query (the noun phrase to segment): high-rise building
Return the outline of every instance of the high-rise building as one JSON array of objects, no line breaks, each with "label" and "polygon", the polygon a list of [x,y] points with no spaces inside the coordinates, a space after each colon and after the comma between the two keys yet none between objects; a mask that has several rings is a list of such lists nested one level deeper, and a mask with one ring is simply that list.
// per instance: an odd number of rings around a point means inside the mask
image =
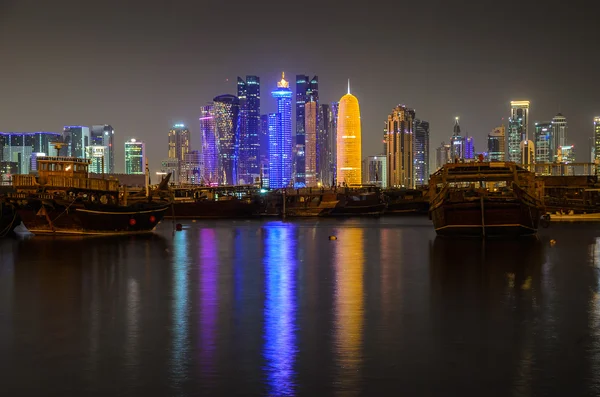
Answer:
[{"label": "high-rise building", "polygon": [[574,145],[562,145],[564,146],[560,146],[557,150],[557,162],[560,163],[564,163],[566,164],[575,162],[575,152]]},{"label": "high-rise building", "polygon": [[180,183],[180,175],[179,173],[181,168],[180,163],[181,163],[178,159],[170,158],[166,158],[161,161],[161,172],[165,174],[171,174],[170,183],[176,184]]},{"label": "high-rise building", "polygon": [[43,153],[49,156],[56,156],[57,152],[55,147],[52,143],[61,141],[61,134],[54,132],[36,132],[32,133],[33,137],[33,153]]},{"label": "high-rise building", "polygon": [[268,182],[269,164],[269,115],[261,115],[260,118],[260,169],[262,181],[262,186],[267,187],[269,186]]},{"label": "high-rise building", "polygon": [[217,185],[219,180],[218,163],[219,159],[218,154],[218,142],[216,134],[216,122],[215,118],[214,107],[212,103],[200,107],[200,119],[199,120],[200,126],[200,131],[202,143],[202,155],[203,171],[202,175],[203,183],[210,185]]},{"label": "high-rise building", "polygon": [[443,141],[440,146],[436,148],[436,170],[440,169],[443,165],[448,163],[452,161],[451,152],[451,145],[449,144],[445,144]]},{"label": "high-rise building", "polygon": [[67,145],[62,149],[66,149],[67,154],[62,154],[63,152],[61,149],[61,155],[79,158],[86,158],[86,147],[91,145],[90,129],[86,126],[65,126],[63,130],[63,138]]},{"label": "high-rise building", "polygon": [[387,157],[385,153],[379,155],[371,156],[366,157],[363,161],[362,169],[363,175],[362,180],[363,184],[375,185],[383,188],[387,188],[387,168],[386,164],[387,160]]},{"label": "high-rise building", "polygon": [[61,134],[53,132],[12,132],[4,133],[0,132],[0,161],[12,162],[17,164],[16,168],[11,166],[11,169],[15,168],[20,173],[26,174],[37,170],[36,158],[48,155],[56,155],[57,153],[53,143],[61,140]]},{"label": "high-rise building", "polygon": [[246,81],[239,77],[237,85],[240,110],[239,111],[239,148],[238,171],[238,182],[241,184],[252,184],[259,177],[260,171],[259,156],[260,158],[260,79],[256,76],[246,76]]},{"label": "high-rise building", "polygon": [[341,98],[339,102],[337,125],[337,174],[336,179],[338,184],[344,184],[345,186],[360,185],[362,178],[362,141],[360,112],[358,99],[350,93],[350,84],[348,81],[348,93]]},{"label": "high-rise building", "polygon": [[535,163],[535,145],[532,140],[523,140],[520,145],[520,151],[522,156],[520,164],[525,165],[530,165]]},{"label": "high-rise building", "polygon": [[388,116],[387,125],[387,135],[386,139],[387,145],[387,187],[402,187],[413,188],[415,185],[413,170],[414,164],[414,153],[413,116],[414,112],[403,105],[397,105]]},{"label": "high-rise building", "polygon": [[88,168],[88,172],[98,174],[106,173],[107,169],[106,151],[107,147],[105,146],[91,145],[86,147],[86,158],[91,160],[90,166]]},{"label": "high-rise building", "polygon": [[312,99],[318,106],[318,75],[309,80],[309,75],[296,75],[296,131],[294,152],[295,154],[294,168],[295,168],[294,174],[295,184],[298,186],[305,186],[305,133],[306,129],[305,104]]},{"label": "high-rise building", "polygon": [[557,150],[560,147],[568,145],[567,136],[567,121],[565,117],[559,112],[552,120],[551,126],[552,128],[552,136],[551,149],[554,156],[556,156]]},{"label": "high-rise building", "polygon": [[423,186],[428,184],[429,180],[429,122],[418,119],[413,119],[413,138],[414,176],[415,186]]},{"label": "high-rise building", "polygon": [[535,123],[535,163],[552,163],[554,160],[554,156],[555,152],[552,144],[552,140],[553,132],[552,123],[548,122],[541,123]]},{"label": "high-rise building", "polygon": [[145,174],[145,147],[144,143],[133,138],[125,142],[125,174]]},{"label": "high-rise building", "polygon": [[[598,160],[599,163],[600,161],[600,117],[594,117],[594,123],[593,121],[594,129],[594,133],[593,137],[594,143],[594,153],[595,155],[594,160]],[[597,167],[597,173],[600,173],[600,167]]]},{"label": "high-rise building", "polygon": [[330,170],[331,174],[331,178],[330,182],[326,183],[327,185],[334,186],[337,184],[337,121],[338,116],[339,102],[333,102],[330,104],[329,117],[329,145],[331,152],[331,166]]},{"label": "high-rise building", "polygon": [[308,187],[312,187],[317,186],[318,179],[317,174],[317,114],[317,104],[311,96],[305,104],[305,185]]},{"label": "high-rise building", "polygon": [[239,99],[233,95],[223,95],[213,98],[214,105],[216,132],[216,136],[218,140],[218,182],[222,185],[234,185],[238,183],[237,172],[237,168],[239,152]]},{"label": "high-rise building", "polygon": [[453,129],[453,134],[451,138],[451,157],[452,161],[461,161],[465,159],[465,141],[464,137],[460,135],[461,131],[459,123],[459,117],[455,117],[455,123]]},{"label": "high-rise building", "polygon": [[332,156],[330,142],[330,120],[329,118],[330,108],[328,104],[320,104],[318,110],[318,115],[317,119],[318,123],[317,132],[317,178],[321,183],[323,185],[327,186],[331,184],[333,179],[331,174],[332,166]]},{"label": "high-rise building", "polygon": [[[291,122],[292,112],[292,92],[289,87],[289,82],[285,80],[284,74],[282,72],[282,78],[277,84],[277,88],[271,93],[277,102],[277,111],[276,116],[269,115],[270,144],[269,163],[269,184],[270,188],[280,188],[287,187],[292,180],[292,126]],[[275,131],[272,131],[272,123],[275,123]]]},{"label": "high-rise building", "polygon": [[[169,149],[168,153],[168,157],[172,159],[176,159],[181,167],[183,163],[185,158],[185,154],[190,151],[190,133],[188,128],[183,124],[178,123],[174,125],[169,131],[168,136]],[[178,173],[181,174],[181,168]]]},{"label": "high-rise building", "polygon": [[[92,125],[90,135],[91,133],[91,145],[96,146],[105,147],[104,152],[104,173],[115,173],[114,162],[114,128],[110,125],[105,124],[103,125]],[[97,150],[95,153],[98,154]]]},{"label": "high-rise building", "polygon": [[500,162],[505,161],[505,129],[504,124],[500,126],[495,128],[488,134],[488,160],[491,162]]},{"label": "high-rise building", "polygon": [[511,101],[511,112],[509,120],[508,135],[508,160],[512,162],[519,163],[521,162],[523,156],[521,152],[521,142],[529,140],[528,127],[528,120],[530,105],[530,101]]},{"label": "high-rise building", "polygon": [[473,160],[475,159],[475,155],[474,138],[471,136],[467,136],[465,139],[465,147],[464,145],[465,151],[465,155],[464,156],[465,160]]},{"label": "high-rise building", "polygon": [[201,174],[202,158],[200,152],[196,150],[192,150],[184,155],[184,160],[181,169],[182,173],[180,176],[180,182],[184,183],[189,184],[197,185],[202,183],[202,172]]}]

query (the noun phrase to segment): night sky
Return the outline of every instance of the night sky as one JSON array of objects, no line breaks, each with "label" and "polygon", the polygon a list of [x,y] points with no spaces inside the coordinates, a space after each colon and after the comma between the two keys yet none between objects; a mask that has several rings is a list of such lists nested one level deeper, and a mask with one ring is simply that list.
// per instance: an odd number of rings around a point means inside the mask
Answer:
[{"label": "night sky", "polygon": [[600,114],[600,23],[592,1],[520,1],[350,1],[290,2],[276,1],[66,1],[0,0],[0,131],[62,131],[62,125],[112,124],[117,135],[116,170],[123,171],[123,141],[131,136],[145,141],[153,174],[167,155],[167,131],[173,123],[183,122],[191,127],[193,149],[199,149],[199,107],[219,94],[236,93],[236,76],[257,75],[261,78],[262,114],[276,110],[270,94],[283,70],[293,83],[296,74],[319,75],[320,101],[337,101],[345,92],[348,77],[362,109],[363,156],[381,153],[383,124],[392,108],[400,103],[416,109],[417,117],[431,122],[431,160],[441,140],[449,141],[455,116],[460,116],[462,131],[474,136],[476,151],[487,150],[486,134],[508,117],[510,99],[531,99],[530,132],[534,122],[550,120],[559,110],[568,118],[570,142],[576,145],[577,161],[588,161],[588,138],[592,133],[592,118]]}]

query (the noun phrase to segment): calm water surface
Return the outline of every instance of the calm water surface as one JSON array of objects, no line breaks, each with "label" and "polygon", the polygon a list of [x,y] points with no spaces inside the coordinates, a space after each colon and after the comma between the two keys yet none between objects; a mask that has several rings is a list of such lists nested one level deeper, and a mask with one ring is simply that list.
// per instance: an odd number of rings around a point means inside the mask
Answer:
[{"label": "calm water surface", "polygon": [[537,239],[481,241],[437,238],[427,218],[383,218],[374,220],[246,221],[204,221],[184,223],[184,231],[172,233],[172,223],[163,223],[154,236],[118,238],[46,238],[0,241],[0,394],[10,396],[26,395],[63,396],[153,395],[175,396],[202,395],[338,396],[455,395],[469,396],[600,395],[600,223],[554,225],[542,231]]}]

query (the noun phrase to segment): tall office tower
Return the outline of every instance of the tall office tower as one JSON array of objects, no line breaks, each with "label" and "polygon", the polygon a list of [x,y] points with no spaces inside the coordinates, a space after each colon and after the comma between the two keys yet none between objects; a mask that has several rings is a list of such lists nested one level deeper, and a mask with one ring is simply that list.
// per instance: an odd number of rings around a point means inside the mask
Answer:
[{"label": "tall office tower", "polygon": [[182,175],[180,175],[180,182],[196,185],[201,184],[202,180],[202,172],[201,168],[202,162],[202,158],[200,152],[196,150],[192,150],[185,154],[181,169],[182,171]]},{"label": "tall office tower", "polygon": [[237,173],[237,168],[239,152],[239,100],[236,96],[227,94],[218,96],[213,99],[214,105],[215,121],[218,152],[218,183],[222,185],[234,185],[238,182]]},{"label": "tall office tower", "polygon": [[535,163],[552,163],[554,160],[555,150],[552,145],[553,141],[553,129],[552,123],[548,122],[541,123],[535,123]]},{"label": "tall office tower", "polygon": [[566,146],[568,145],[567,138],[567,121],[565,117],[559,112],[552,120],[551,126],[552,128],[552,146],[551,148],[554,155],[556,154],[558,147]]},{"label": "tall office tower", "polygon": [[413,119],[413,135],[414,177],[415,185],[420,186],[427,185],[429,181],[429,122],[417,119]]},{"label": "tall office tower", "polygon": [[322,104],[318,106],[317,129],[317,178],[321,183],[323,185],[330,185],[332,180],[331,171],[332,162],[330,142],[329,140],[330,131],[329,129],[330,125],[329,114],[330,112],[328,104]]},{"label": "tall office tower", "polygon": [[311,98],[318,104],[318,75],[309,80],[309,76],[305,75],[296,75],[296,131],[294,152],[295,154],[294,166],[295,170],[294,173],[295,184],[299,186],[304,186],[306,182],[305,179],[305,134],[306,128],[305,105]]},{"label": "tall office tower", "polygon": [[397,105],[388,116],[387,125],[387,135],[386,139],[387,145],[387,187],[402,187],[413,188],[415,184],[413,171],[414,161],[413,147],[414,143],[413,126],[413,112],[403,105]]},{"label": "tall office tower", "polygon": [[260,79],[256,76],[246,76],[246,81],[239,77],[237,81],[238,95],[240,104],[239,119],[239,148],[238,171],[239,184],[252,184],[259,177],[260,169],[259,163],[260,151]]},{"label": "tall office tower", "polygon": [[33,135],[33,153],[43,153],[48,156],[56,156],[57,152],[53,143],[56,142],[61,141],[61,134],[53,132],[34,132]]},{"label": "tall office tower", "polygon": [[65,126],[63,130],[63,138],[67,145],[62,149],[66,149],[66,153],[61,150],[61,155],[80,158],[85,158],[86,154],[86,147],[91,144],[90,128],[86,126]]},{"label": "tall office tower", "polygon": [[305,185],[308,187],[313,187],[317,186],[318,179],[317,174],[317,114],[317,104],[312,97],[305,103]]},{"label": "tall office tower", "polygon": [[[277,84],[277,88],[272,92],[272,96],[277,100],[277,115],[274,120],[276,123],[275,133],[270,135],[270,143],[269,186],[272,188],[280,188],[287,187],[292,179],[292,125],[291,121],[292,113],[292,92],[289,87],[289,82],[285,80],[283,72],[282,78]],[[272,118],[269,114],[269,123],[271,127]]]},{"label": "tall office tower", "polygon": [[331,180],[326,183],[326,184],[334,187],[337,183],[337,120],[338,116],[339,102],[332,102],[330,106],[329,117],[329,145],[331,152],[331,166],[330,170],[331,176]]},{"label": "tall office tower", "polygon": [[214,108],[213,104],[211,103],[201,107],[199,120],[200,126],[200,131],[202,143],[202,157],[203,169],[202,178],[204,183],[210,185],[214,185],[218,184],[219,176],[218,169],[219,171],[218,164],[219,159],[218,154],[218,149]]},{"label": "tall office tower", "polygon": [[465,141],[464,137],[460,135],[461,131],[459,123],[459,117],[456,117],[450,144],[451,144],[451,161],[460,161],[465,159]]},{"label": "tall office tower", "polygon": [[130,140],[125,142],[125,174],[145,174],[145,147],[144,143],[133,138]]},{"label": "tall office tower", "polygon": [[260,135],[259,139],[260,143],[260,170],[262,177],[262,187],[269,187],[268,181],[269,159],[269,115],[260,115]]},{"label": "tall office tower", "polygon": [[114,162],[114,130],[112,126],[104,124],[106,125],[92,125],[91,130],[91,141],[93,146],[104,146],[104,173],[115,173]]},{"label": "tall office tower", "polygon": [[366,157],[363,161],[362,169],[363,175],[362,180],[364,184],[375,185],[385,189],[387,186],[387,168],[386,164],[387,160],[386,153],[378,155]]},{"label": "tall office tower", "polygon": [[504,125],[502,125],[493,129],[488,135],[488,161],[493,162],[505,161],[505,129]]},{"label": "tall office tower", "polygon": [[471,160],[475,159],[475,157],[474,138],[471,136],[467,136],[465,139],[465,160]]},{"label": "tall office tower", "polygon": [[[600,117],[594,117],[594,133],[593,137],[594,143],[594,151],[595,155],[594,160],[598,160],[600,163]],[[597,167],[597,173],[600,173],[600,167]]]},{"label": "tall office tower", "polygon": [[522,159],[521,146],[521,142],[529,140],[528,127],[528,120],[530,105],[530,101],[511,101],[511,112],[509,120],[508,137],[508,161],[520,163]]},{"label": "tall office tower", "polygon": [[169,148],[168,155],[169,159],[176,159],[180,164],[183,164],[185,154],[189,152],[190,148],[190,133],[188,128],[183,124],[176,124],[169,130],[168,137]]},{"label": "tall office tower", "polygon": [[520,164],[525,165],[530,165],[535,163],[535,145],[532,140],[523,140],[520,145],[520,151],[522,155],[521,159]]},{"label": "tall office tower", "polygon": [[361,124],[359,103],[356,97],[350,93],[350,84],[348,81],[348,93],[341,98],[339,102],[337,122],[337,174],[336,179],[338,184],[344,184],[345,186],[360,185],[362,178],[362,147]]},{"label": "tall office tower", "polygon": [[557,152],[557,162],[560,163],[571,163],[575,162],[575,154],[574,145],[566,145],[558,147]]},{"label": "tall office tower", "polygon": [[31,159],[33,154],[34,140],[34,133],[27,133],[13,132],[11,133],[0,133],[3,138],[2,153],[2,162],[11,163],[9,167],[13,169],[13,173],[28,174],[31,170]]},{"label": "tall office tower", "polygon": [[[277,113],[269,113],[267,116],[267,123],[269,142],[268,180],[263,181],[263,186],[267,186],[270,188],[276,188],[275,185],[281,184],[280,180],[282,179],[282,160],[280,151],[278,147],[278,143],[280,140],[278,136],[278,127],[281,123],[281,115]],[[276,181],[271,181],[271,175],[275,175]],[[275,170],[272,173],[271,169]]]},{"label": "tall office tower", "polygon": [[440,169],[443,165],[448,163],[451,162],[451,145],[449,144],[445,144],[443,141],[440,146],[436,148],[436,170]]}]

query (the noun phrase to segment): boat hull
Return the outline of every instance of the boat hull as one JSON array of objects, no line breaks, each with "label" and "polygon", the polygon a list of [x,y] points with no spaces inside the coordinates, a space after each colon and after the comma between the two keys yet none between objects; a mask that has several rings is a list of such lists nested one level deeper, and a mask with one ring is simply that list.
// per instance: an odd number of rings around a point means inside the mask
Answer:
[{"label": "boat hull", "polygon": [[381,216],[384,212],[386,206],[383,202],[379,204],[367,204],[363,205],[357,204],[348,204],[335,207],[327,216],[338,217],[344,217],[367,216]]},{"label": "boat hull", "polygon": [[250,203],[238,200],[226,200],[220,201],[202,200],[197,201],[183,202],[177,202],[173,203],[173,209],[168,211],[165,215],[166,218],[178,218],[201,219],[238,218],[251,218],[257,216],[260,207],[258,203],[250,202]]},{"label": "boat hull", "polygon": [[13,206],[2,203],[0,203],[0,238],[8,237],[14,235],[14,230],[21,222],[20,216]]},{"label": "boat hull", "polygon": [[44,201],[33,199],[17,200],[15,206],[22,221],[29,231],[35,234],[68,235],[110,235],[151,233],[162,220],[170,204],[142,203],[130,206],[109,206],[77,204],[69,205],[54,201]]},{"label": "boat hull", "polygon": [[484,200],[477,200],[454,203],[444,202],[432,209],[430,213],[437,234],[448,236],[456,235],[461,236],[522,236],[536,234],[540,219],[543,213],[539,207],[529,205],[517,199],[500,201]]}]

